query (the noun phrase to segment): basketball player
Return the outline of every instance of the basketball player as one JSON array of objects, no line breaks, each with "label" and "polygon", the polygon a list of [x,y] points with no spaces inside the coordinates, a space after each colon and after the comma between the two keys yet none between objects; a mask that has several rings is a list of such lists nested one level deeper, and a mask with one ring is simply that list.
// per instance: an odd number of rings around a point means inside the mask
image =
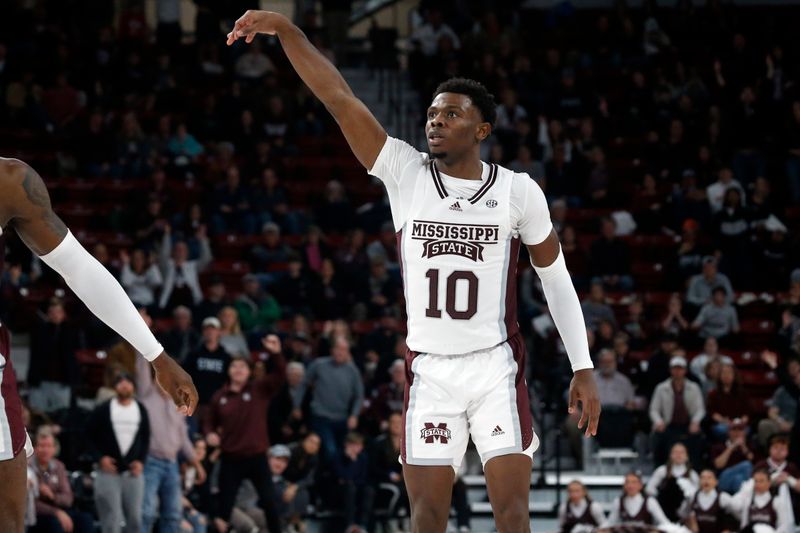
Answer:
[{"label": "basketball player", "polygon": [[[68,285],[92,312],[129,342],[153,364],[159,384],[172,397],[180,412],[190,416],[197,404],[197,393],[190,377],[163,349],[146,325],[120,285],[107,270],[83,248],[52,209],[49,196],[42,179],[31,167],[19,160],[0,158],[0,234],[4,227],[12,227],[29,248],[64,278]],[[3,532],[22,533],[26,496],[27,453],[33,452],[22,419],[22,410],[9,354],[10,346],[8,331],[0,324],[0,481],[0,525]]]},{"label": "basketball player", "polygon": [[570,412],[584,404],[579,425],[595,435],[600,410],[582,313],[541,189],[529,176],[480,161],[479,144],[491,134],[496,105],[483,86],[471,80],[450,80],[440,85],[427,112],[426,130],[430,154],[423,154],[398,139],[390,138],[365,105],[355,97],[339,72],[285,16],[268,11],[248,11],[237,21],[227,40],[229,45],[242,37],[250,44],[258,33],[277,35],[290,62],[306,84],[334,116],[356,157],[369,172],[382,180],[387,188],[400,253],[408,317],[405,405],[401,458],[411,506],[413,530],[418,533],[440,533],[446,530],[454,475],[462,460],[470,435],[481,455],[498,532],[506,533],[530,531],[528,500],[533,453],[539,442],[532,428],[524,369],[524,345],[516,319],[516,267],[520,243],[525,243],[542,282],[549,306],[575,371],[570,392]]}]

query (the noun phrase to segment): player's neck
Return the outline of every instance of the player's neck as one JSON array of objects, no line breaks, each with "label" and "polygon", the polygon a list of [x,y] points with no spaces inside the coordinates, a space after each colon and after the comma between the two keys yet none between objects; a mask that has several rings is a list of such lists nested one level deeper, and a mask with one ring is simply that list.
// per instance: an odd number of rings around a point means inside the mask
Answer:
[{"label": "player's neck", "polygon": [[483,172],[483,167],[477,154],[469,156],[455,161],[444,159],[437,159],[435,163],[437,168],[440,172],[452,177],[470,180],[481,180]]}]

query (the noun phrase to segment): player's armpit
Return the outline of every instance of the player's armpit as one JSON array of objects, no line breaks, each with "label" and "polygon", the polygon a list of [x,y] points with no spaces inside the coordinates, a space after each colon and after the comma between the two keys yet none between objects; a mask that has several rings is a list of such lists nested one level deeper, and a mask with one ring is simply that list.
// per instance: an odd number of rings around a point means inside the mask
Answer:
[{"label": "player's armpit", "polygon": [[21,161],[15,160],[9,160],[4,163],[6,172],[10,172],[12,179],[2,187],[8,187],[7,203],[5,207],[12,215],[10,222],[20,237],[31,250],[39,256],[47,254],[58,246],[67,234],[68,230],[63,221],[53,212],[49,195],[43,180],[33,168]]}]

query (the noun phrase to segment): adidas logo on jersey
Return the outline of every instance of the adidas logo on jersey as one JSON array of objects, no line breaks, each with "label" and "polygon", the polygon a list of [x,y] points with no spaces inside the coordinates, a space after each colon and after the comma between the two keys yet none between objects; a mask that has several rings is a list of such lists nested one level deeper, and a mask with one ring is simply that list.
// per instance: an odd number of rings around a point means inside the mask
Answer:
[{"label": "adidas logo on jersey", "polygon": [[506,433],[501,429],[502,428],[498,425],[497,425],[491,434],[492,437],[502,435]]},{"label": "adidas logo on jersey", "polygon": [[451,205],[449,209],[455,211],[462,211],[462,209],[458,201],[455,202],[455,203]]}]

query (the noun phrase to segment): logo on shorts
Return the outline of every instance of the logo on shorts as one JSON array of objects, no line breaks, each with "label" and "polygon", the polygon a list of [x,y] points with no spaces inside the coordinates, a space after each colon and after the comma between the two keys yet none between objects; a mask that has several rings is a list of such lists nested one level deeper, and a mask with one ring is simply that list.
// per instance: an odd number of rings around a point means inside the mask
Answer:
[{"label": "logo on shorts", "polygon": [[506,434],[498,424],[494,429],[491,434],[492,437],[501,435]]},{"label": "logo on shorts", "polygon": [[440,423],[436,426],[432,423],[427,422],[423,424],[425,426],[421,431],[421,438],[425,440],[425,443],[432,443],[436,440],[443,444],[447,444],[452,437],[451,432],[447,427],[447,423]]},{"label": "logo on shorts", "polygon": [[498,202],[497,201],[493,199],[490,199],[486,201],[486,206],[490,208],[493,208],[497,206],[498,204]]}]

